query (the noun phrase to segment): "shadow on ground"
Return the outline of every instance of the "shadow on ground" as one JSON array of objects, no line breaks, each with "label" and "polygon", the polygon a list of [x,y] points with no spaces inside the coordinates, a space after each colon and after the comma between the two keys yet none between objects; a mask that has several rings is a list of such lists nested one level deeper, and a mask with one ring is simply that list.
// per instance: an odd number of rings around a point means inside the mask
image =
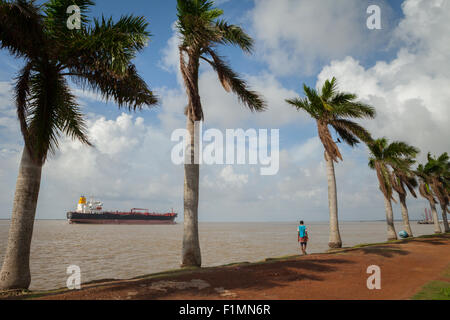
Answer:
[{"label": "shadow on ground", "polygon": [[[199,270],[167,279],[148,279],[130,282],[128,281],[110,286],[108,285],[99,286],[76,292],[73,298],[78,299],[88,299],[92,296],[101,299],[112,299],[116,297],[122,299],[164,299],[174,294],[182,294],[187,291],[192,295],[210,296],[220,297],[220,289],[226,288],[225,292],[232,292],[237,289],[262,290],[285,286],[284,283],[295,281],[323,281],[322,274],[336,271],[339,265],[346,264],[354,264],[351,260],[327,258],[322,259],[303,257],[295,260],[273,261],[264,263]],[[199,281],[207,285],[200,290],[193,290],[188,284]],[[187,289],[179,289],[183,284],[188,285]],[[155,290],[156,285],[163,288]],[[67,298],[71,300],[70,293]]]},{"label": "shadow on ground", "polygon": [[381,256],[388,258],[392,258],[396,255],[407,255],[411,252],[404,250],[400,249],[396,247],[390,246],[375,246],[373,247],[368,247],[359,249],[359,251],[363,252],[365,254],[373,254]]}]

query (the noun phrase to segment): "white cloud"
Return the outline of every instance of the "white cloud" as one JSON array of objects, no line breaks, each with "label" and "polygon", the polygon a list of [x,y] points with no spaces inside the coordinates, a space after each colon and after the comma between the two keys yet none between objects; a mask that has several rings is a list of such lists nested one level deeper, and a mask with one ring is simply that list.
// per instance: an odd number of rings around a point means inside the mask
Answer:
[{"label": "white cloud", "polygon": [[95,91],[89,90],[85,90],[78,88],[72,88],[72,91],[74,95],[78,98],[78,103],[79,101],[80,105],[84,106],[87,104],[86,100],[92,102],[98,102],[107,103],[107,100],[103,98],[103,96],[99,93]]},{"label": "white cloud", "polygon": [[[306,0],[260,0],[255,2],[255,6],[250,15],[257,45],[256,51],[269,66],[271,71],[278,75],[304,74],[313,75],[321,65],[330,59],[342,58],[349,54],[360,56],[370,53],[372,49],[377,48],[388,39],[391,9],[384,1],[352,0],[343,0],[339,1],[331,0],[312,1]],[[366,20],[369,16],[366,12],[368,5],[378,4],[382,10],[382,31],[369,31],[366,25]]]},{"label": "white cloud", "polygon": [[176,22],[174,22],[171,28],[173,33],[171,37],[167,42],[166,47],[162,51],[162,56],[161,60],[159,64],[161,68],[169,72],[175,73],[177,77],[177,82],[182,87],[183,81],[180,69],[180,58],[179,54],[180,36],[176,27]]},{"label": "white cloud", "polygon": [[232,166],[226,166],[220,173],[220,177],[230,188],[236,187],[240,188],[247,184],[249,176],[245,174],[236,174]]},{"label": "white cloud", "polygon": [[138,117],[133,123],[133,118],[131,115],[123,114],[115,120],[110,120],[108,121],[103,117],[95,121],[90,128],[90,134],[92,137],[92,142],[97,145],[100,152],[109,155],[113,155],[131,150],[141,142],[145,128],[143,124],[143,118]]},{"label": "white cloud", "polygon": [[12,83],[3,81],[4,82],[0,82],[0,112],[4,114],[7,114],[11,115],[14,111],[12,107],[13,103],[12,99],[11,98],[12,89],[13,89],[11,84]]},{"label": "white cloud", "polygon": [[326,79],[336,75],[340,83],[340,88],[344,90],[358,93],[360,97],[377,108],[378,116],[376,120],[364,122],[376,137],[385,136],[391,139],[402,140],[417,146],[423,151],[422,160],[428,151],[439,154],[450,150],[450,128],[449,124],[450,118],[449,106],[450,102],[450,91],[445,89],[450,87],[450,43],[447,36],[450,32],[448,21],[450,17],[449,2],[441,0],[406,0],[403,5],[405,17],[401,22],[395,32],[396,38],[403,41],[404,45],[399,51],[396,58],[390,62],[380,61],[370,68],[365,68],[354,58],[348,57],[339,61],[334,61],[324,68],[318,78],[318,85],[322,84]]}]

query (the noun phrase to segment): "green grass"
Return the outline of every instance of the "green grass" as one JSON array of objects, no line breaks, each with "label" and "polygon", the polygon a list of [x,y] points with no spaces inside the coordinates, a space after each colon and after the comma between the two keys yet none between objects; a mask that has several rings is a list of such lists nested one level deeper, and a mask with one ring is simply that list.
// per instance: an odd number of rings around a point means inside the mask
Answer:
[{"label": "green grass", "polygon": [[[432,281],[423,286],[420,292],[419,292],[412,297],[413,300],[450,300],[450,282],[446,281],[441,281]],[[446,271],[443,275],[443,278],[447,278],[450,279],[450,267],[448,267]]]},{"label": "green grass", "polygon": [[442,281],[432,281],[425,285],[420,292],[413,296],[412,300],[450,300],[450,282]]}]

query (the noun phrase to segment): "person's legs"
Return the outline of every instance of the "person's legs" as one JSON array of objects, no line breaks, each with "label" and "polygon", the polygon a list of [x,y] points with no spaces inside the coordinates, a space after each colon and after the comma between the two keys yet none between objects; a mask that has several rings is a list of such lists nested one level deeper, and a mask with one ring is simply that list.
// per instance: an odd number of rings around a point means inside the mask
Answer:
[{"label": "person's legs", "polygon": [[306,245],[303,241],[301,244],[301,249],[304,256],[306,253]]},{"label": "person's legs", "polygon": [[303,254],[306,255],[307,254],[306,250],[307,246],[307,243],[305,242],[304,241],[301,245]]}]

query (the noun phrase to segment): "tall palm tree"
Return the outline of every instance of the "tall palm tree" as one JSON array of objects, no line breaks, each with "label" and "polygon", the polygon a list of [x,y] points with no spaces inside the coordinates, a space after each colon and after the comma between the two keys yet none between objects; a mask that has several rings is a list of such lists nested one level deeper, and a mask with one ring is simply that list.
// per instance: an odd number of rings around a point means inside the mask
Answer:
[{"label": "tall palm tree", "polygon": [[[334,164],[343,159],[337,144],[341,139],[346,143],[352,147],[356,146],[361,140],[367,142],[371,140],[370,133],[360,125],[349,119],[375,118],[376,113],[374,108],[358,101],[356,95],[351,93],[338,92],[336,77],[330,81],[328,79],[323,86],[320,93],[315,90],[304,85],[305,98],[296,98],[285,101],[299,110],[307,112],[312,118],[316,120],[319,137],[325,149],[325,158],[328,178],[329,222],[330,229],[329,244],[329,248],[338,248],[342,247],[342,242],[339,229],[337,195],[336,182]],[[329,129],[329,125],[335,130],[338,137],[337,141],[334,140]]]},{"label": "tall palm tree", "polygon": [[411,194],[414,198],[418,198],[414,189],[418,186],[418,183],[415,174],[411,167],[416,161],[412,159],[405,159],[404,167],[393,166],[393,171],[391,177],[392,188],[397,192],[399,197],[402,215],[403,222],[405,231],[408,233],[409,237],[413,237],[412,229],[410,225],[408,208],[406,204],[407,188]]},{"label": "tall palm tree", "polygon": [[447,210],[449,203],[449,195],[447,191],[449,179],[449,173],[450,163],[448,154],[446,152],[437,158],[433,157],[429,152],[428,157],[428,161],[425,166],[425,170],[428,174],[429,185],[441,206],[444,229],[444,232],[449,232],[450,230],[448,221],[447,216]]},{"label": "tall palm tree", "polygon": [[439,219],[436,208],[436,201],[435,196],[431,187],[431,173],[429,169],[426,165],[420,164],[416,170],[416,173],[419,178],[420,182],[419,189],[421,196],[428,200],[430,205],[431,210],[434,224],[434,233],[441,233],[442,231],[440,225]]},{"label": "tall palm tree", "polygon": [[196,161],[199,150],[194,132],[195,123],[204,120],[203,110],[200,97],[198,84],[200,60],[207,62],[216,72],[223,87],[227,92],[231,91],[236,94],[241,102],[252,111],[264,111],[265,103],[257,93],[249,90],[246,83],[234,72],[216,51],[217,45],[235,45],[247,53],[251,53],[253,46],[253,40],[238,26],[229,24],[218,18],[223,14],[222,10],[213,7],[213,1],[203,0],[177,0],[178,19],[177,26],[181,39],[179,47],[181,73],[184,81],[188,98],[188,104],[185,110],[187,118],[187,129],[190,135],[190,147],[187,153],[185,168],[184,199],[184,231],[182,255],[182,267],[201,266],[201,257],[198,230],[199,173],[199,165]]},{"label": "tall palm tree", "polygon": [[446,204],[443,207],[441,203],[443,214],[446,213],[450,214],[450,206],[449,208],[450,200],[450,163],[448,153],[445,153],[439,157],[438,160],[440,161],[441,165],[441,175],[440,180],[442,184],[442,192],[445,196],[445,200],[442,203]]},{"label": "tall palm tree", "polygon": [[411,165],[412,160],[420,152],[418,149],[403,142],[393,142],[389,144],[387,138],[383,138],[367,143],[370,151],[369,164],[369,168],[376,170],[380,189],[384,196],[385,204],[387,227],[388,240],[396,240],[397,236],[394,224],[394,218],[391,199],[395,202],[393,196],[393,180],[395,184],[395,181],[392,177],[392,168],[396,169],[397,173],[407,170]]},{"label": "tall palm tree", "polygon": [[[0,289],[27,289],[31,281],[29,264],[30,248],[40,185],[42,168],[48,156],[57,150],[59,137],[63,134],[89,145],[84,118],[66,79],[68,77],[85,88],[91,88],[102,94],[105,99],[113,99],[121,106],[125,106],[133,110],[154,104],[158,101],[140,77],[131,61],[137,53],[143,49],[148,39],[147,24],[142,17],[125,16],[115,23],[110,19],[95,20],[91,26],[86,14],[93,2],[86,0],[52,0],[40,5],[33,1],[20,0],[10,1],[0,0],[0,47],[8,50],[13,56],[23,59],[25,65],[15,80],[15,100],[19,122],[24,141],[24,147],[17,182],[7,248],[0,276]],[[82,22],[81,29],[68,30],[66,9],[72,4],[77,4],[81,11]]]}]

